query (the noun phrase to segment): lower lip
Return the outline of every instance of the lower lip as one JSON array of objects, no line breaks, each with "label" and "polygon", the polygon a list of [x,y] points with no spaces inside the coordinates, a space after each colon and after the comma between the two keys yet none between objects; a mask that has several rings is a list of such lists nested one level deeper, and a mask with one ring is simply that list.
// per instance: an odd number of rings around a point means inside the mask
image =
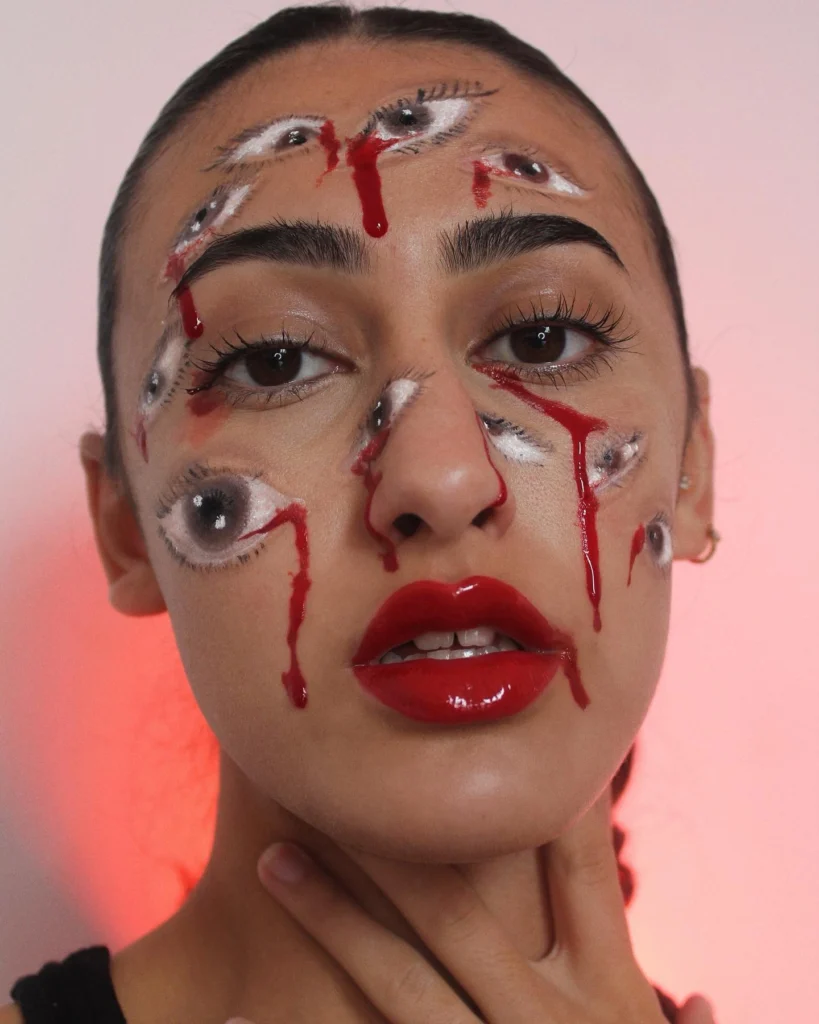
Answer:
[{"label": "lower lip", "polygon": [[528,707],[548,686],[562,663],[563,651],[539,653],[518,651],[496,653],[447,661],[429,658],[399,663],[354,666],[354,673],[364,689],[390,708],[416,721],[456,725],[492,721],[513,715]]}]

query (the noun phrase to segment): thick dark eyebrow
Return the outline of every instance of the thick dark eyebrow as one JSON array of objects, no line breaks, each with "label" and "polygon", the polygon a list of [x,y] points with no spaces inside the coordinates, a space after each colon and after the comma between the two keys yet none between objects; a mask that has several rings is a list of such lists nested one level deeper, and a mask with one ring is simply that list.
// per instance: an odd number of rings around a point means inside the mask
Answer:
[{"label": "thick dark eyebrow", "polygon": [[214,270],[236,263],[255,260],[268,261],[315,268],[327,268],[349,274],[364,273],[369,267],[369,256],[365,241],[358,232],[346,227],[299,220],[286,222],[282,220],[239,231],[217,238],[185,271],[173,292],[173,296]]},{"label": "thick dark eyebrow", "polygon": [[439,236],[440,258],[444,268],[450,274],[468,273],[547,247],[570,243],[582,243],[594,246],[608,257],[622,270],[626,268],[613,246],[595,229],[576,219],[559,215],[537,214],[514,215],[503,213],[496,215],[487,215],[465,222],[453,230],[444,230]]}]

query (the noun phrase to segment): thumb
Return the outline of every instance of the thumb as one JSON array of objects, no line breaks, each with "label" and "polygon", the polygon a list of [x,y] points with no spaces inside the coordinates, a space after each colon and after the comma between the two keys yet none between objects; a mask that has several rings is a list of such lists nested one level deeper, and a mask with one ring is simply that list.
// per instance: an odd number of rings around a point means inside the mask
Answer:
[{"label": "thumb", "polygon": [[716,1024],[713,1006],[705,997],[699,994],[694,994],[688,998],[681,1008],[677,1020],[677,1024]]}]

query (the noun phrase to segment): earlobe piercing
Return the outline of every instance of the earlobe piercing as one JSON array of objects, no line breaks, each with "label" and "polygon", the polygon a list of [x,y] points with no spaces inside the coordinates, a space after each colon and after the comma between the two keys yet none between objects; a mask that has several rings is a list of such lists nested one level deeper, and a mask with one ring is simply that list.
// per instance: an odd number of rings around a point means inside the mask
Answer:
[{"label": "earlobe piercing", "polygon": [[703,564],[712,558],[716,551],[718,542],[722,539],[720,535],[711,523],[707,529],[707,534],[709,545],[705,552],[701,555],[690,559],[691,562],[698,564]]}]

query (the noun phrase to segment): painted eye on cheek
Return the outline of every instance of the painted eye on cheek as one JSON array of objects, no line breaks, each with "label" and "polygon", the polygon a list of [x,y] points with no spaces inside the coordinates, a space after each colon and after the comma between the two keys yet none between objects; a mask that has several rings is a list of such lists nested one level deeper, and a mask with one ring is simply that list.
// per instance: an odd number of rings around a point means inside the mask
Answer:
[{"label": "painted eye on cheek", "polygon": [[645,539],[647,548],[658,567],[665,568],[670,564],[673,556],[672,536],[670,526],[662,512],[646,525]]},{"label": "painted eye on cheek", "polygon": [[621,486],[622,479],[638,466],[643,460],[643,433],[635,432],[627,436],[623,435],[606,440],[601,452],[590,458],[587,470],[589,483],[599,494],[612,486]]},{"label": "painted eye on cheek", "polygon": [[217,167],[231,167],[246,162],[263,160],[285,155],[320,139],[325,119],[313,116],[292,116],[277,119],[264,125],[247,129],[234,138],[228,146],[222,148],[221,156],[207,170]]},{"label": "painted eye on cheek", "polygon": [[226,471],[216,471],[204,466],[195,466],[188,470],[179,487],[175,486],[167,497],[160,499],[156,512],[159,523],[159,533],[171,553],[181,564],[194,568],[214,569],[227,567],[235,561],[246,562],[252,549],[260,546],[260,532],[277,512],[293,502],[261,480],[258,476],[246,477]]},{"label": "painted eye on cheek", "polygon": [[186,343],[176,329],[169,328],[164,335],[153,363],[141,386],[138,401],[138,414],[147,424],[156,414],[158,410],[170,400],[182,376],[182,371],[187,364],[185,360]]}]

